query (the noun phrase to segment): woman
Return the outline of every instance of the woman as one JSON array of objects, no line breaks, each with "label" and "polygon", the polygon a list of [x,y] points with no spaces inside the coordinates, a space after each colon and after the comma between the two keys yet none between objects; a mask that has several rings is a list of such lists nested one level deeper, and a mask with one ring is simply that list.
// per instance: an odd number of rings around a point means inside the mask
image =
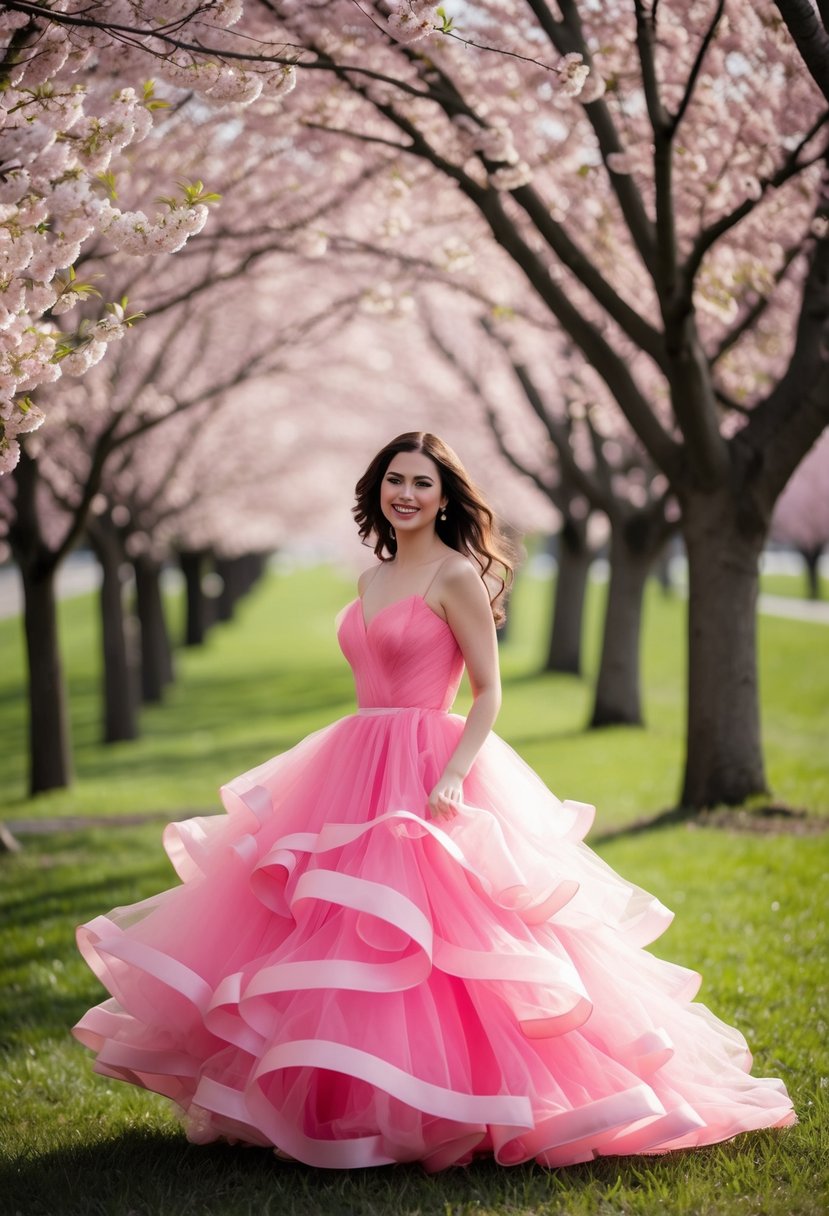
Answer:
[{"label": "woman", "polygon": [[[603,1155],[661,1152],[723,1140],[745,1130],[791,1124],[795,1117],[782,1082],[749,1076],[751,1058],[743,1037],[693,1000],[701,977],[644,951],[672,918],[659,901],[623,880],[582,843],[593,808],[559,800],[491,729],[501,702],[495,634],[512,568],[489,510],[450,448],[429,433],[402,434],[378,454],[357,486],[356,521],[381,561],[359,578],[359,595],[338,618],[339,643],[354,672],[359,710],[223,787],[226,816],[169,825],[164,842],[183,885],[83,926],[77,935],[82,953],[114,997],[86,1014],[73,1033],[97,1052],[96,1070],[169,1095],[182,1109],[191,1140],[224,1138],[263,1145],[312,1165],[342,1169],[418,1159],[432,1171],[489,1152],[502,1164],[565,1165]],[[474,702],[465,720],[449,712],[465,665]]]}]

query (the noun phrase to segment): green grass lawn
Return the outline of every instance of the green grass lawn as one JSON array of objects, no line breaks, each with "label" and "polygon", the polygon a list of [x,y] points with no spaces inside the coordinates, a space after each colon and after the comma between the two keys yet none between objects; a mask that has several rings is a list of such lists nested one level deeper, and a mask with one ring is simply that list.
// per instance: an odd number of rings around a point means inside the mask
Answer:
[{"label": "green grass lawn", "polygon": [[[240,606],[235,624],[217,627],[201,649],[177,652],[178,679],[163,704],[142,711],[140,741],[102,747],[97,624],[92,597],[80,597],[61,605],[61,626],[70,696],[77,779],[72,789],[26,798],[24,672],[19,622],[0,620],[0,778],[6,818],[78,814],[89,815],[152,811],[173,816],[216,808],[219,784],[353,708],[352,682],[333,635],[334,614],[354,592],[350,582],[322,569],[293,577],[274,575]],[[596,803],[601,829],[673,806],[679,789],[684,715],[684,603],[650,587],[645,612],[643,683],[647,727],[583,731],[590,712],[590,683],[571,676],[538,676],[551,593],[548,584],[527,578],[518,582],[508,640],[503,649],[504,702],[497,728],[559,795]],[[829,704],[829,631],[826,626],[761,616],[759,625],[762,698],[768,779],[777,799],[829,814],[829,763],[826,759],[826,709]],[[598,653],[603,585],[592,585],[585,628],[587,669],[593,671]],[[178,629],[179,602],[170,603],[173,626]],[[469,699],[462,695],[457,706],[463,712]]]},{"label": "green grass lawn", "polygon": [[[827,1210],[829,1063],[825,974],[829,932],[829,837],[760,836],[675,826],[600,842],[603,858],[677,910],[677,919],[654,951],[704,973],[701,1000],[744,1031],[755,1053],[755,1072],[784,1077],[799,1111],[799,1126],[783,1133],[755,1133],[723,1146],[659,1158],[632,1158],[550,1171],[527,1165],[506,1170],[485,1162],[430,1178],[416,1166],[356,1172],[316,1171],[277,1161],[265,1150],[188,1145],[164,1100],[92,1074],[87,1053],[68,1036],[68,1027],[104,994],[73,948],[73,926],[111,907],[136,901],[174,882],[155,824],[26,837],[22,854],[0,857],[0,1041],[4,1065],[0,1079],[0,1193],[3,1211],[30,1216],[338,1216],[595,1216],[817,1216]],[[99,744],[96,628],[87,597],[61,606],[79,778],[74,789],[27,801],[22,750],[25,726],[18,622],[0,622],[0,729],[7,744],[0,765],[6,817],[158,811],[174,817],[214,806],[216,785],[352,708],[351,679],[333,640],[331,621],[352,587],[328,571],[312,571],[293,577],[271,576],[240,608],[236,622],[216,629],[203,649],[179,655],[179,680],[164,704],[142,714],[142,741],[107,749]],[[536,675],[550,590],[527,579],[517,594],[510,638],[503,650],[505,701],[498,728],[560,795],[598,802],[601,826],[620,825],[673,803],[681,749],[683,605],[652,590],[646,608],[644,671],[648,727],[583,734],[590,688],[577,679]],[[781,800],[829,813],[829,767],[825,755],[825,710],[829,701],[826,627],[762,617],[759,631],[769,779]],[[588,663],[595,663],[602,589],[594,587],[587,617]]]},{"label": "green grass lawn", "polygon": [[[805,598],[808,594],[807,580],[805,571],[799,575],[765,573],[761,575],[761,591],[768,594],[796,598]],[[818,577],[820,596],[824,603],[829,596],[829,580],[820,573]]]}]

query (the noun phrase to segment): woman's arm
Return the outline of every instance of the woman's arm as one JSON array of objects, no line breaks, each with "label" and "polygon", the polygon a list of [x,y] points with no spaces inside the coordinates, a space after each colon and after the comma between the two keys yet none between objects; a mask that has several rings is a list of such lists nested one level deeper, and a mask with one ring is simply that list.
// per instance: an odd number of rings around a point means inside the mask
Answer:
[{"label": "woman's arm", "polygon": [[462,783],[495,722],[501,703],[501,690],[497,641],[492,613],[485,585],[474,567],[467,561],[452,564],[441,584],[440,602],[464,658],[473,696],[473,704],[468,714],[463,731],[439,781],[430,795],[429,805],[432,815],[452,817],[456,814],[456,804],[462,800]]}]

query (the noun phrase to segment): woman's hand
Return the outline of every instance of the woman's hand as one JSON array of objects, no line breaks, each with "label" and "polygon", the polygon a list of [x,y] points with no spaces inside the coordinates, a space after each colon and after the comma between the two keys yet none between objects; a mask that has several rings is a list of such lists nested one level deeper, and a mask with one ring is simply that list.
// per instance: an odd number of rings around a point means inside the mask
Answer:
[{"label": "woman's hand", "polygon": [[462,801],[463,795],[462,776],[447,769],[443,774],[429,796],[428,805],[432,818],[452,819],[458,814],[458,806]]}]

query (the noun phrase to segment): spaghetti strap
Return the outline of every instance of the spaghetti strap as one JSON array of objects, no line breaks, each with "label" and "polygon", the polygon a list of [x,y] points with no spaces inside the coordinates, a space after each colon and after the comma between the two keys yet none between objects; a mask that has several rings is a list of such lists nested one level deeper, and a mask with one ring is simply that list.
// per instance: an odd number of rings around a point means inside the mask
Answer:
[{"label": "spaghetti strap", "polygon": [[361,599],[365,592],[374,580],[378,572],[382,567],[383,563],[379,561],[375,568],[370,572],[370,576],[360,597]]},{"label": "spaghetti strap", "polygon": [[439,564],[437,569],[434,573],[422,595],[422,598],[425,599],[439,574],[451,555],[446,555]]}]

